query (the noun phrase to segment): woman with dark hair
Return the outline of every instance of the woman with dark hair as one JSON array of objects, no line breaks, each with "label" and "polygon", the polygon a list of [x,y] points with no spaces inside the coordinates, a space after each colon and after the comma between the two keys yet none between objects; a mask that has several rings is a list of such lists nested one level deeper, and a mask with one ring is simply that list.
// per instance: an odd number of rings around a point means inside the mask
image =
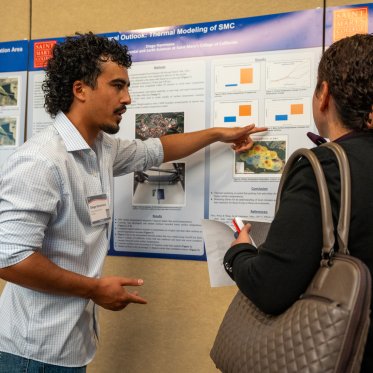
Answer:
[{"label": "woman with dark hair", "polygon": [[[351,169],[352,187],[351,217],[348,249],[352,255],[362,259],[373,274],[373,231],[372,227],[373,215],[373,131],[369,129],[371,120],[373,100],[373,34],[359,34],[339,41],[331,45],[323,55],[319,64],[317,83],[313,98],[313,116],[320,135],[340,144],[347,153]],[[250,225],[245,226],[226,254],[224,260],[227,271],[243,293],[263,311],[269,314],[280,314],[296,301],[305,290],[319,267],[322,243],[321,212],[317,185],[311,166],[306,159],[300,159],[293,168],[284,187],[280,206],[272,223],[266,240],[258,249],[252,245],[249,235]],[[321,162],[329,188],[335,225],[338,217],[340,198],[340,182],[337,161],[327,148],[318,147],[313,150]],[[362,366],[362,372],[373,372],[373,322],[369,334]]]}]

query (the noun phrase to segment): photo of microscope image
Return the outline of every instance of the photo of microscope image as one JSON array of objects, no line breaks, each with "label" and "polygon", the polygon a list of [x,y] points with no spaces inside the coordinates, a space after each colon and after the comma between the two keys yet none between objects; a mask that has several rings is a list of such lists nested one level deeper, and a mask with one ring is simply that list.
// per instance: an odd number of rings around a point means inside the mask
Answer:
[{"label": "photo of microscope image", "polygon": [[0,78],[0,106],[17,106],[18,104],[18,78]]},{"label": "photo of microscope image", "polygon": [[185,163],[163,163],[157,168],[153,167],[145,171],[134,172],[133,205],[152,205],[175,206],[185,206]]},{"label": "photo of microscope image", "polygon": [[0,147],[12,146],[16,146],[17,144],[17,118],[13,117],[7,117],[1,118],[0,116]]}]

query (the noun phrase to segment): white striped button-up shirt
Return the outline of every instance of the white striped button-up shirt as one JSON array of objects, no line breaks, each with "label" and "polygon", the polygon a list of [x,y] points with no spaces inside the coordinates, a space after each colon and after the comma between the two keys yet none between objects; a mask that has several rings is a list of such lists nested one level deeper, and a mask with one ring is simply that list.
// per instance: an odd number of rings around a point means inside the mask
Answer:
[{"label": "white striped button-up shirt", "polygon": [[[90,277],[100,277],[110,238],[111,223],[95,226],[91,225],[87,202],[87,197],[106,194],[109,202],[111,217],[113,209],[113,177],[160,165],[163,160],[163,150],[159,139],[124,141],[100,132],[92,150],[75,127],[62,112],[56,116],[54,124],[34,136],[12,154],[4,165],[0,175],[0,268],[16,264],[36,251],[41,253],[62,268]],[[36,291],[7,282],[0,299],[0,350],[17,355],[52,364],[70,367],[85,365],[91,361],[96,350],[95,306],[92,301],[76,297],[55,295]]]}]

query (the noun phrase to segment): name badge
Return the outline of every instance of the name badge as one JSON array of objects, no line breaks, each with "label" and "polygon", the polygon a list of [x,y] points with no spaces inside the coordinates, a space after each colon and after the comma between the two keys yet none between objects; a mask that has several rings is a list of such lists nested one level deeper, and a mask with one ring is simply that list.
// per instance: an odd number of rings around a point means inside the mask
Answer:
[{"label": "name badge", "polygon": [[106,194],[98,195],[87,197],[87,201],[90,217],[92,227],[103,224],[108,223],[111,219],[108,201]]}]

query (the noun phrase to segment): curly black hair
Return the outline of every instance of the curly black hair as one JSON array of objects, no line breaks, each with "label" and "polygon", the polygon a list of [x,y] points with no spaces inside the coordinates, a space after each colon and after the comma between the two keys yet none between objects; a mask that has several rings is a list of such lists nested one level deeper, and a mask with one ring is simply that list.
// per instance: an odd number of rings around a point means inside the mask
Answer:
[{"label": "curly black hair", "polygon": [[54,118],[60,110],[67,114],[73,101],[73,91],[72,89],[74,81],[81,80],[92,88],[96,87],[97,79],[101,72],[101,63],[110,60],[118,64],[127,68],[131,67],[132,61],[127,46],[119,44],[116,40],[100,36],[95,35],[91,32],[84,34],[78,33],[74,36],[67,37],[64,42],[55,44],[52,57],[48,61],[46,65],[46,77],[42,85],[45,98],[45,102],[44,106],[47,112]]},{"label": "curly black hair", "polygon": [[365,130],[369,125],[373,102],[373,34],[356,34],[356,35],[344,38],[332,44],[323,54],[318,67],[318,76],[316,90],[316,94],[324,80],[328,83],[330,95],[333,97],[339,118],[345,127],[357,131]]}]

